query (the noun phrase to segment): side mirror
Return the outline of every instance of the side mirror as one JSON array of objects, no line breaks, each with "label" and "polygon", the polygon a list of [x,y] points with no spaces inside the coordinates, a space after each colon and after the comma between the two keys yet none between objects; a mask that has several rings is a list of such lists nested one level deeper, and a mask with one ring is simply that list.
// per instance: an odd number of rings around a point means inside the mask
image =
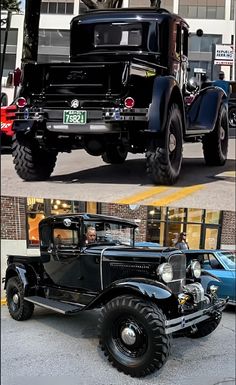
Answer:
[{"label": "side mirror", "polygon": [[202,29],[198,29],[196,32],[196,34],[198,37],[202,37],[203,35],[203,30]]}]

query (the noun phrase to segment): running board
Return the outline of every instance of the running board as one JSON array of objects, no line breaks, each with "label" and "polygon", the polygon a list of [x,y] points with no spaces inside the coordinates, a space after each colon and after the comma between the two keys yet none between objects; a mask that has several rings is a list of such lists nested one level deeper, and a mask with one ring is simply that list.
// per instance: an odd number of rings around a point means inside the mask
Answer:
[{"label": "running board", "polygon": [[27,297],[24,297],[24,300],[28,301],[44,308],[46,308],[65,315],[67,314],[71,314],[76,313],[82,310],[84,306],[82,305],[74,305],[62,302],[55,300],[45,298],[38,296],[31,296]]}]

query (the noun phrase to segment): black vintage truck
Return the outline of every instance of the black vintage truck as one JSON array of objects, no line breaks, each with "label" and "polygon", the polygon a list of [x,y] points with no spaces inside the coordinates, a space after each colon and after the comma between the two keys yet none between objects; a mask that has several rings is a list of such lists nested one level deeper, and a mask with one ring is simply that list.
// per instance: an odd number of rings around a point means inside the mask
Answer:
[{"label": "black vintage truck", "polygon": [[[98,324],[101,348],[114,366],[125,373],[135,377],[144,376],[163,366],[170,353],[172,334],[180,333],[191,338],[202,338],[214,331],[219,324],[227,300],[219,300],[216,294],[220,281],[209,273],[201,271],[200,263],[195,260],[186,262],[185,253],[173,248],[162,248],[150,249],[146,247],[134,248],[135,236],[137,227],[135,223],[114,217],[88,214],[73,214],[48,217],[39,223],[40,245],[40,257],[28,257],[13,255],[8,256],[8,265],[4,279],[9,311],[12,318],[19,321],[29,319],[34,312],[34,304],[65,314],[77,314],[82,311],[101,308]],[[85,238],[85,234],[92,230],[95,235],[91,244]]]},{"label": "black vintage truck", "polygon": [[188,49],[188,25],[182,18],[163,9],[147,8],[130,9],[102,10],[90,12],[72,19],[71,24],[70,62],[45,64],[27,63],[24,68],[21,92],[16,102],[18,109],[15,116],[13,146],[13,155],[16,172],[22,179],[30,181],[47,179],[53,171],[56,161],[58,152],[69,152],[74,149],[83,148],[91,155],[101,156],[105,163],[112,164],[125,162],[128,152],[146,154],[147,171],[154,183],[171,185],[175,183],[180,173],[182,158],[183,142],[191,142],[202,141],[205,161],[209,165],[223,165],[227,159],[228,137],[228,126],[227,105],[224,92],[220,88],[210,87],[201,91],[187,109],[183,100],[187,93]]}]

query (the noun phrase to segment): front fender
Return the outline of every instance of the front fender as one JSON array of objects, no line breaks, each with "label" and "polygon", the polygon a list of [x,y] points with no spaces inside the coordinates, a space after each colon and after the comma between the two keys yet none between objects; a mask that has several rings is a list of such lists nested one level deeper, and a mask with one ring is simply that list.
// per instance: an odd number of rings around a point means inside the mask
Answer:
[{"label": "front fender", "polygon": [[183,124],[185,123],[182,93],[177,82],[175,78],[171,76],[164,76],[162,77],[156,77],[154,81],[153,87],[152,102],[150,106],[149,113],[149,124],[148,131],[154,133],[162,133],[164,132],[168,114],[170,102],[178,104],[182,115],[183,120]]},{"label": "front fender", "polygon": [[24,265],[23,264],[19,264],[11,263],[7,268],[6,272],[4,289],[6,289],[6,286],[8,279],[14,276],[18,276],[22,283],[25,294],[26,293],[29,287],[29,281],[27,277],[27,271]]},{"label": "front fender", "polygon": [[202,270],[201,277],[201,283],[204,289],[204,292],[209,292],[209,288],[211,285],[220,286],[222,283],[222,281],[217,277],[211,273],[205,270]]},{"label": "front fender", "polygon": [[225,103],[227,109],[227,100],[225,96],[225,92],[221,88],[213,87],[208,87],[203,89],[202,89],[193,101],[188,110],[186,114],[187,127],[186,128],[186,134],[188,131],[203,131],[210,132],[214,129],[217,119],[220,107],[222,103]]},{"label": "front fender", "polygon": [[134,278],[130,279],[125,279],[114,282],[103,291],[96,299],[86,306],[87,309],[96,307],[100,305],[103,305],[109,301],[113,298],[122,295],[132,295],[150,299],[156,303],[163,302],[163,305],[168,303],[168,307],[171,308],[172,307],[173,312],[177,310],[178,302],[176,298],[169,288],[162,283],[147,279],[143,278]]}]

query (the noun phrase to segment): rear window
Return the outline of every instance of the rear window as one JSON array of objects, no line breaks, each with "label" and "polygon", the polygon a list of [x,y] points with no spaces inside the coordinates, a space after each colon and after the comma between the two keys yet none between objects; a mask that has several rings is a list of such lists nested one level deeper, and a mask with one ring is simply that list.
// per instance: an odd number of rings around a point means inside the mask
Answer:
[{"label": "rear window", "polygon": [[135,47],[141,46],[142,42],[142,33],[143,27],[141,23],[125,23],[118,22],[114,23],[109,23],[97,24],[94,29],[94,47],[107,46],[137,46]]}]

